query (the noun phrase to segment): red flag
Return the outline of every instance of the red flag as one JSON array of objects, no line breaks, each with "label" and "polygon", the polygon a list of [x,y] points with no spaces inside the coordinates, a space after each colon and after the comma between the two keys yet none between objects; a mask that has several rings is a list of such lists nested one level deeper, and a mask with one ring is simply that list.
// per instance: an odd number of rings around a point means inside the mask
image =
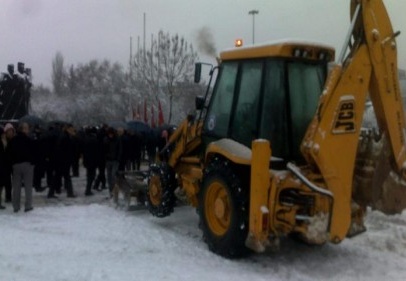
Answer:
[{"label": "red flag", "polygon": [[156,124],[155,124],[154,109],[153,105],[151,105],[151,127],[154,128],[155,128]]},{"label": "red flag", "polygon": [[144,122],[147,123],[148,123],[148,119],[147,108],[147,104],[145,98],[144,100]]},{"label": "red flag", "polygon": [[164,117],[160,101],[159,99],[158,103],[159,109],[158,107],[159,111],[158,120],[158,125],[160,126],[164,124]]}]

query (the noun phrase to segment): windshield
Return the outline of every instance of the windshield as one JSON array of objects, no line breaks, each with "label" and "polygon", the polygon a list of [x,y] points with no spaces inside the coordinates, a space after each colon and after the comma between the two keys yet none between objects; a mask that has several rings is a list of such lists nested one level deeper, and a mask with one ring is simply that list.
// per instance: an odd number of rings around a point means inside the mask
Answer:
[{"label": "windshield", "polygon": [[221,68],[213,94],[208,115],[206,117],[205,130],[210,134],[220,137],[228,137],[229,125],[231,115],[232,103],[233,103],[236,80],[238,68],[238,63],[224,63]]},{"label": "windshield", "polygon": [[263,58],[263,59],[247,60],[224,62],[221,67],[205,121],[204,127],[205,135],[216,139],[226,137],[231,138],[249,147],[253,139],[264,138],[271,142],[272,153],[274,157],[289,160],[300,160],[300,145],[308,126],[317,110],[318,102],[326,77],[326,64],[310,62]]}]

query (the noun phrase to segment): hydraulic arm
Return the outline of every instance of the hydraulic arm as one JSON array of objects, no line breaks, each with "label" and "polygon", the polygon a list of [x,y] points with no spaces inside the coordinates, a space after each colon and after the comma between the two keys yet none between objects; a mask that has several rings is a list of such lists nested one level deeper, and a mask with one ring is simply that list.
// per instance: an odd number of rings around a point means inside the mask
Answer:
[{"label": "hydraulic arm", "polygon": [[382,132],[386,134],[390,142],[393,155],[394,167],[399,174],[404,172],[406,156],[405,145],[405,122],[402,101],[399,88],[397,60],[397,48],[395,37],[399,34],[393,32],[390,20],[382,0],[352,0],[351,9],[353,13],[351,29],[347,40],[348,52],[344,50],[337,64],[331,71],[327,80],[319,105],[317,113],[310,125],[301,146],[302,153],[307,161],[311,172],[310,179],[317,173],[323,178],[323,182],[313,183],[324,187],[332,192],[333,198],[329,228],[330,240],[334,242],[339,242],[346,236],[349,230],[351,221],[352,183],[355,160],[365,101],[369,93],[374,106],[379,126]]}]

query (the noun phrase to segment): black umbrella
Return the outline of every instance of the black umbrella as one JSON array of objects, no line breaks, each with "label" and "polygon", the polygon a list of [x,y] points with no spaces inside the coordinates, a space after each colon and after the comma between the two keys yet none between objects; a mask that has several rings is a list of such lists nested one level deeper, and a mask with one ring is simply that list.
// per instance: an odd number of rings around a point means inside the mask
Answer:
[{"label": "black umbrella", "polygon": [[31,127],[35,127],[36,126],[41,128],[45,128],[47,123],[42,119],[36,116],[30,115],[26,115],[22,117],[21,117],[19,121],[21,123],[26,123],[30,125]]},{"label": "black umbrella", "polygon": [[127,123],[123,121],[110,121],[112,122],[108,122],[108,126],[115,129],[121,128],[126,129],[128,128]]},{"label": "black umbrella", "polygon": [[68,124],[68,122],[59,120],[54,120],[49,122],[48,123],[48,128],[51,128],[61,130],[64,126]]},{"label": "black umbrella", "polygon": [[149,125],[141,121],[131,121],[127,122],[127,129],[130,130],[134,131],[136,133],[144,135],[144,136],[149,133],[151,129]]}]

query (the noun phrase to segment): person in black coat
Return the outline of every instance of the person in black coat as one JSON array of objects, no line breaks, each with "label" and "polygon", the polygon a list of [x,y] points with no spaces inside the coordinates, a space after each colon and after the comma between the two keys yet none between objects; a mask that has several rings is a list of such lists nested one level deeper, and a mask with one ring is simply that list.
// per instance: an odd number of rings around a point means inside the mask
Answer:
[{"label": "person in black coat", "polygon": [[33,135],[33,139],[35,144],[35,149],[37,152],[37,159],[36,164],[34,167],[34,176],[33,185],[34,189],[38,192],[42,192],[45,188],[44,186],[43,188],[41,183],[46,171],[46,155],[45,151],[46,147],[43,142],[43,138],[44,132],[39,126],[35,126],[34,129]]},{"label": "person in black coat", "polygon": [[1,135],[0,144],[0,210],[5,209],[1,202],[2,202],[2,194],[3,186],[4,188],[7,184],[11,184],[11,178],[10,176],[11,172],[11,168],[7,160],[6,153],[6,141],[3,127],[0,127],[0,137]]},{"label": "person in black coat", "polygon": [[107,135],[104,141],[104,153],[106,161],[107,177],[107,181],[109,190],[111,196],[115,183],[116,179],[116,175],[118,171],[119,167],[119,162],[121,158],[122,148],[122,142],[120,141],[114,128],[109,128],[107,131]]},{"label": "person in black coat", "polygon": [[147,133],[146,138],[146,152],[147,150],[149,164],[151,164],[155,162],[156,160],[156,155],[158,144],[158,140],[159,140],[157,132],[154,130],[152,129]]},{"label": "person in black coat", "polygon": [[[3,182],[3,183],[5,187],[5,201],[6,203],[11,202],[12,198],[12,186],[11,179],[12,169],[11,165],[7,159],[3,160],[8,163],[6,169],[5,169],[0,172],[4,175]],[[16,132],[14,127],[11,123],[7,123],[4,128],[4,135],[2,136],[2,140],[3,148],[6,150],[7,147],[12,138],[14,137]]]},{"label": "person in black coat", "polygon": [[79,169],[79,165],[81,154],[82,141],[84,137],[84,132],[81,130],[80,130],[77,135],[72,138],[72,140],[74,147],[74,155],[72,163],[72,176],[74,177],[78,177],[80,176]]},{"label": "person in black coat", "polygon": [[100,162],[101,154],[97,137],[97,130],[94,128],[88,128],[85,132],[82,151],[83,153],[83,164],[86,169],[87,184],[86,185],[85,196],[89,196],[93,195],[91,188],[96,176],[96,170]]},{"label": "person in black coat", "polygon": [[103,125],[97,132],[97,139],[98,143],[97,145],[99,153],[99,157],[97,165],[97,169],[98,173],[95,181],[93,189],[100,191],[104,189],[106,189],[106,172],[105,174],[106,166],[106,160],[104,150],[104,140],[106,136],[107,129],[107,125]]},{"label": "person in black coat", "polygon": [[140,170],[141,158],[142,142],[141,135],[133,130],[129,130],[128,135],[129,140],[127,141],[129,142],[128,149],[128,153],[127,170]]},{"label": "person in black coat", "polygon": [[46,181],[49,189],[48,194],[49,198],[55,197],[55,192],[60,193],[61,183],[57,183],[57,187],[55,187],[56,183],[55,184],[56,164],[55,157],[56,145],[61,134],[60,129],[55,126],[50,126],[47,131],[45,131],[40,141],[41,149],[43,151],[45,159]]},{"label": "person in black coat", "polygon": [[130,147],[129,137],[127,133],[124,129],[125,128],[118,128],[117,131],[117,137],[119,144],[119,146],[121,150],[119,156],[119,164],[118,171],[124,171],[128,160],[129,160],[129,155]]},{"label": "person in black coat", "polygon": [[55,172],[53,188],[50,188],[48,195],[48,198],[54,198],[56,197],[54,193],[63,178],[64,182],[64,186],[66,190],[68,198],[72,198],[76,197],[73,190],[70,172],[71,167],[74,160],[75,148],[72,138],[75,136],[76,132],[72,124],[66,124],[64,128],[56,143],[54,156]]}]

